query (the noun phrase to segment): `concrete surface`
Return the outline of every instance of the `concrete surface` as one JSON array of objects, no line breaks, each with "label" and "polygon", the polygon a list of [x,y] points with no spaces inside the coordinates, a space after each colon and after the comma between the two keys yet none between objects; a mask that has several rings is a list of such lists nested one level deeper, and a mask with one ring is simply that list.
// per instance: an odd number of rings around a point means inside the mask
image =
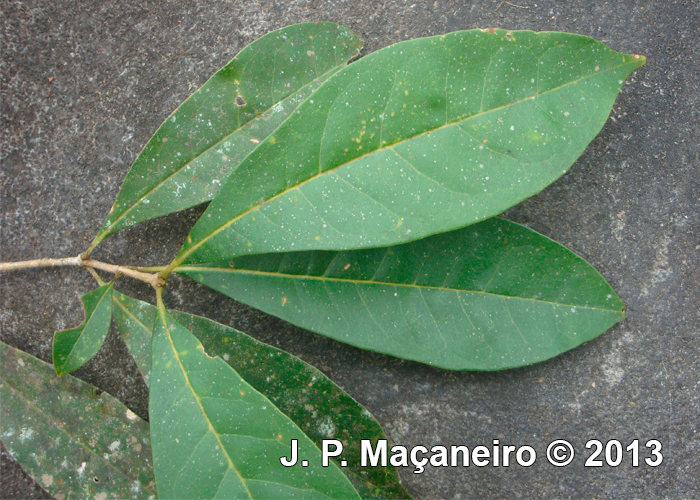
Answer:
[{"label": "concrete surface", "polygon": [[[700,294],[699,117],[700,95],[700,4],[695,0],[679,1],[526,0],[502,1],[311,1],[63,0],[14,2],[0,1],[0,132],[2,236],[0,250],[2,261],[78,255],[97,232],[132,161],[161,121],[195,89],[250,41],[274,29],[301,21],[332,20],[355,30],[365,42],[364,54],[401,40],[476,27],[568,31],[593,36],[621,52],[646,54],[649,62],[626,83],[606,126],[567,175],[539,195],[510,210],[506,215],[559,241],[591,262],[610,282],[627,305],[628,319],[597,339],[549,362],[526,368],[489,374],[448,372],[348,347],[296,328],[180,279],[166,298],[170,305],[227,323],[296,354],[324,370],[378,418],[393,441],[407,446],[500,443],[535,446],[540,456],[531,468],[429,468],[419,476],[409,468],[401,472],[406,487],[417,498],[700,498]],[[0,276],[1,340],[49,361],[53,331],[77,325],[82,318],[79,296],[92,288],[91,277],[76,268],[17,272]],[[96,258],[116,263],[161,264],[171,259],[200,211],[192,210],[119,233],[98,249]],[[104,349],[78,376],[117,396],[141,416],[147,414],[146,388],[113,330]],[[619,439],[624,445],[634,439],[662,441],[664,458],[662,466],[633,468],[626,459],[620,467],[584,468],[585,441]],[[48,495],[27,477],[2,449],[1,498],[42,498]],[[580,457],[569,467],[555,468],[544,460],[545,445],[558,437],[571,440]],[[142,299],[154,300],[146,286],[123,279],[118,288]]]}]

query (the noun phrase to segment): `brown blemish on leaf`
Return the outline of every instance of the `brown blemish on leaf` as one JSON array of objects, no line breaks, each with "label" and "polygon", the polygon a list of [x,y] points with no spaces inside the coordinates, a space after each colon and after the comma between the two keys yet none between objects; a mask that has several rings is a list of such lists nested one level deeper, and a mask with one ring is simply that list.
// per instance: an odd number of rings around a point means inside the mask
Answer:
[{"label": "brown blemish on leaf", "polygon": [[246,104],[246,102],[241,95],[237,95],[235,99],[235,104],[240,107],[245,106]]},{"label": "brown blemish on leaf", "polygon": [[211,359],[214,359],[218,356],[211,356],[207,353],[202,344],[201,345],[200,343],[199,348],[205,355],[206,356]]}]

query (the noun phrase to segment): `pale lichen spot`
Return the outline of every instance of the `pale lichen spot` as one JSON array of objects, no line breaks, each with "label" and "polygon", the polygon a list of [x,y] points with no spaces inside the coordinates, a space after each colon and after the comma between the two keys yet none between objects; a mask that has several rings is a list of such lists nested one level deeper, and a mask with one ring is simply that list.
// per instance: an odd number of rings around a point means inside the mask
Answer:
[{"label": "pale lichen spot", "polygon": [[228,157],[226,155],[222,155],[221,157],[222,161],[228,161]]},{"label": "pale lichen spot", "polygon": [[87,462],[82,462],[81,465],[76,471],[79,477],[82,477],[84,474],[85,469],[87,464],[85,463]]},{"label": "pale lichen spot", "polygon": [[315,55],[314,51],[310,50],[307,51],[307,56],[311,57]]},{"label": "pale lichen spot", "polygon": [[257,144],[261,141],[260,140],[256,138],[252,138],[251,137],[250,142],[254,142],[253,143]]},{"label": "pale lichen spot", "polygon": [[26,366],[25,365],[24,361],[20,358],[17,360],[17,364],[22,367]]},{"label": "pale lichen spot", "polygon": [[107,500],[107,494],[106,492],[102,492],[100,493],[95,495],[95,500]]},{"label": "pale lichen spot", "polygon": [[53,485],[54,481],[54,479],[52,475],[48,474],[44,474],[41,476],[41,480],[44,487],[49,487]]},{"label": "pale lichen spot", "polygon": [[27,440],[31,440],[35,432],[35,430],[29,427],[24,427],[26,428],[22,428],[19,437],[19,441],[23,443],[23,442]]},{"label": "pale lichen spot", "polygon": [[133,421],[137,419],[138,418],[136,414],[131,411],[132,410],[127,409],[125,415],[128,420]]},{"label": "pale lichen spot", "polygon": [[115,452],[116,451],[120,448],[121,444],[122,443],[118,440],[114,440],[108,447],[108,448],[111,452]]},{"label": "pale lichen spot", "polygon": [[335,434],[336,428],[329,416],[327,417],[320,423],[318,430],[321,435],[327,438],[331,438]]}]

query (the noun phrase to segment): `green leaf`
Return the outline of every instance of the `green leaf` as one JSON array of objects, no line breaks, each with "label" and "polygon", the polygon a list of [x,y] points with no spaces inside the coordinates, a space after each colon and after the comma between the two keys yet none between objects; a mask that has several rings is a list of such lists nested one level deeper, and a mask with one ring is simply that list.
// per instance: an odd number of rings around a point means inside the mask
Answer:
[{"label": "green leaf", "polygon": [[82,296],[81,300],[85,311],[85,321],[76,328],[55,332],[53,342],[53,362],[57,376],[62,376],[79,368],[92,358],[100,349],[108,333],[112,314],[112,281]]},{"label": "green leaf", "polygon": [[369,412],[321,372],[297,357],[263,343],[232,328],[202,317],[178,311],[170,311],[173,317],[196,336],[202,343],[208,355],[221,357],[249,384],[266,397],[301,429],[320,448],[324,439],[337,439],[343,442],[342,459],[347,461],[347,467],[342,469],[358,490],[362,498],[384,498],[388,499],[411,498],[402,486],[395,467],[360,467],[361,439],[367,439],[375,443],[381,439],[387,439],[379,424]]},{"label": "green leaf", "polygon": [[359,53],[362,44],[353,32],[333,22],[298,24],[274,31],[250,44],[179,107],[161,126],[136,160],[126,178],[109,215],[91,248],[111,234],[131,225],[211,200],[229,174],[237,167],[241,160],[284,121],[287,116],[327,78]]},{"label": "green leaf", "polygon": [[[374,443],[378,440],[387,438],[379,424],[369,412],[321,372],[295,356],[270,346],[232,328],[199,316],[172,310],[170,314],[201,341],[208,356],[220,356],[249,384],[266,397],[298,426],[320,448],[323,438],[341,439],[344,447],[342,458],[349,462],[343,470],[363,498],[411,498],[401,485],[395,467],[360,467],[361,439],[369,439]],[[143,373],[146,380],[150,379],[150,347],[153,321],[157,316],[157,307],[114,291],[115,305],[114,316],[120,331]]]},{"label": "green leaf", "polygon": [[565,173],[603,126],[624,79],[644,62],[644,57],[620,54],[588,37],[563,33],[507,32],[503,30],[472,30],[399,43],[362,58],[332,76],[237,168],[195,226],[169,271],[181,263],[214,262],[245,254],[315,249],[337,250],[389,245],[456,228],[493,216],[539,191]]},{"label": "green leaf", "polygon": [[[153,356],[149,408],[155,473],[160,498],[359,498],[351,484],[334,462],[322,468],[320,451],[291,420],[278,410],[271,402],[243,380],[235,371],[220,358],[210,358],[195,337],[167,313],[161,303],[152,342]],[[292,438],[298,440],[300,459],[309,460],[309,467],[294,466],[285,468],[280,462],[280,457],[289,456]]]},{"label": "green leaf", "polygon": [[3,442],[13,457],[28,474],[49,493],[58,498],[155,498],[155,492],[148,424],[107,393],[101,393],[94,387],[71,376],[57,378],[51,365],[0,342],[0,394],[1,404],[0,431]]},{"label": "green leaf", "polygon": [[313,331],[356,346],[449,369],[494,370],[520,366],[546,360],[597,336],[624,318],[624,305],[605,281],[589,264],[562,246],[518,224],[497,217],[465,228],[394,247],[338,252],[320,251],[244,256],[224,263],[177,268],[179,272],[228,296]]},{"label": "green leaf", "polygon": [[157,308],[150,304],[130,297],[115,290],[113,294],[114,305],[113,310],[113,318],[120,334],[141,372],[147,385],[149,386],[151,365],[151,342],[154,323],[157,317]]}]

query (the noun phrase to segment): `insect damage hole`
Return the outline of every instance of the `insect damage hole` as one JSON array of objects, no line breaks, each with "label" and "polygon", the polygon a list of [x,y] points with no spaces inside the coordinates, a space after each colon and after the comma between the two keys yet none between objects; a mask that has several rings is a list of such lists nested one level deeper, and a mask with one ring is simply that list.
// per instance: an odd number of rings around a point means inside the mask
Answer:
[{"label": "insect damage hole", "polygon": [[245,106],[246,104],[246,102],[241,95],[237,95],[235,99],[235,104],[240,107]]}]

